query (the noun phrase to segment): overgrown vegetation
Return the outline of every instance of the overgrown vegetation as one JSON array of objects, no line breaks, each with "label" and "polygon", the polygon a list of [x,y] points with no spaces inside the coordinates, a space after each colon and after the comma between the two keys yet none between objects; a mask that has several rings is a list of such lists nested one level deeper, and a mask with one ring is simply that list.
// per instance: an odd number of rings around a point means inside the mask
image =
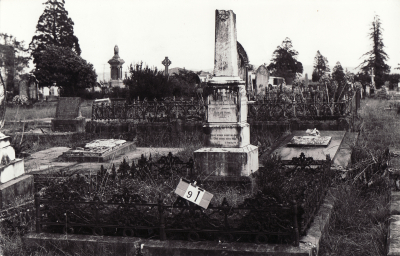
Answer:
[{"label": "overgrown vegetation", "polygon": [[328,229],[324,234],[320,250],[320,255],[387,255],[387,250],[386,246],[387,242],[389,212],[389,195],[391,188],[391,183],[388,177],[387,168],[388,162],[382,158],[383,152],[390,146],[395,147],[400,141],[400,132],[398,128],[398,114],[394,111],[384,111],[388,101],[367,100],[363,102],[362,110],[360,114],[363,120],[361,125],[357,144],[353,146],[352,165],[348,172],[355,172],[342,176],[344,181],[337,181],[335,187],[337,188],[336,199]]},{"label": "overgrown vegetation", "polygon": [[[360,132],[357,144],[353,146],[353,152],[352,160],[354,164],[350,167],[354,169],[355,175],[338,176],[333,185],[337,192],[334,195],[336,199],[329,226],[324,234],[323,240],[320,249],[320,255],[386,255],[386,240],[389,214],[388,209],[389,204],[388,195],[390,188],[390,183],[387,176],[382,175],[384,166],[380,165],[382,172],[380,171],[367,182],[363,179],[354,179],[364,168],[357,168],[357,164],[371,157],[379,161],[378,153],[382,154],[388,146],[396,146],[400,141],[400,132],[396,129],[398,116],[396,112],[384,110],[386,101],[366,100],[363,104],[360,114],[363,120],[359,127]],[[55,255],[60,253],[60,248],[56,244],[51,248],[37,248],[33,251],[26,249],[22,244],[19,236],[14,234],[13,236],[2,236],[3,242],[8,245],[3,247],[5,255]],[[220,203],[224,196],[235,202],[240,202],[250,195],[241,187],[232,187],[228,189],[216,186],[213,191],[216,195],[215,200]],[[139,180],[137,184],[131,184],[145,194],[157,196],[161,189],[150,191],[150,186]],[[186,161],[197,147],[188,145],[188,149],[180,153],[180,157]],[[172,186],[166,190],[167,194],[173,195]],[[271,138],[265,141],[271,145],[275,139]],[[72,252],[62,251],[66,255],[73,255]],[[208,186],[208,190],[213,190],[212,186]]]}]

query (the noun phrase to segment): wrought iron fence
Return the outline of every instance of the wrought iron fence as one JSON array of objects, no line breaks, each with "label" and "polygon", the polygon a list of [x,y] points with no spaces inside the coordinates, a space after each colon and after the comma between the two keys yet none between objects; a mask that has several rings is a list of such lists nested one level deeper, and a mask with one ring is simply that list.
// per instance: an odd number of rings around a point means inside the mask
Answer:
[{"label": "wrought iron fence", "polygon": [[[304,192],[304,198],[298,199],[279,201],[271,195],[260,193],[244,200],[244,202],[236,206],[230,204],[226,198],[218,205],[210,204],[208,208],[204,209],[180,197],[169,203],[165,203],[160,192],[158,200],[151,202],[147,200],[141,195],[125,188],[121,192],[113,194],[107,197],[97,195],[93,185],[95,175],[88,182],[87,177],[79,176],[73,185],[58,182],[41,197],[37,192],[35,196],[36,218],[36,232],[55,232],[104,235],[134,236],[164,240],[169,239],[186,239],[190,241],[211,240],[265,243],[270,242],[286,242],[299,246],[299,236],[305,234],[321,204],[331,181],[330,160],[329,155],[325,161],[316,161],[301,154],[299,158],[294,158],[290,161],[280,161],[281,166],[286,166],[285,173],[289,176],[300,171],[309,176],[313,175],[313,179]],[[158,179],[163,182],[181,177],[193,177],[193,160],[186,163],[170,154],[156,161],[142,157],[137,163],[133,162],[132,167],[124,161],[117,171],[114,166],[109,173],[102,167],[95,179],[103,181],[107,174],[108,179],[115,182],[119,179],[138,179],[150,181]],[[64,175],[58,179],[66,179]],[[85,184],[89,184],[89,188],[85,188]],[[86,197],[88,193],[93,196]]]},{"label": "wrought iron fence", "polygon": [[179,119],[195,121],[203,121],[205,114],[205,105],[200,101],[193,101],[195,100],[187,101],[180,100],[166,101],[155,101],[136,101],[132,104],[104,104],[106,103],[98,104],[93,104],[92,109],[92,121],[101,121],[138,122],[170,122],[174,119]]},{"label": "wrought iron fence", "polygon": [[254,121],[280,121],[294,118],[298,118],[302,120],[329,120],[349,116],[352,110],[352,104],[351,100],[340,102],[334,102],[330,103],[326,102],[318,102],[306,103],[294,101],[290,102],[260,101],[248,105],[248,119],[252,119]]},{"label": "wrought iron fence", "polygon": [[103,201],[98,197],[86,202],[77,192],[72,192],[67,188],[57,195],[57,200],[40,198],[39,194],[35,194],[36,216],[36,232],[40,233],[44,228],[51,232],[76,233],[98,235],[110,235],[133,236],[148,238],[157,238],[161,240],[172,239],[186,239],[192,241],[215,239],[229,242],[246,240],[248,242],[267,243],[270,236],[278,237],[287,242],[293,242],[297,247],[299,243],[299,235],[297,203],[295,202],[291,205],[279,205],[270,198],[259,195],[246,201],[237,207],[230,206],[226,199],[218,206],[210,205],[208,209],[204,209],[179,197],[173,204],[164,204],[161,195],[157,203],[148,203],[137,194],[130,194],[128,190],[121,194],[115,194],[111,200]]},{"label": "wrought iron fence", "polygon": [[[137,123],[144,122],[171,122],[178,119],[189,121],[204,121],[207,107],[202,101],[137,101],[132,104],[104,104],[93,104],[92,109],[92,121],[111,122],[133,122]],[[289,118],[314,119],[318,119],[322,120],[329,119],[333,119],[350,115],[352,110],[352,100],[350,99],[339,102],[326,102],[318,100],[312,100],[302,101],[301,99],[287,100],[261,100],[253,102],[248,105],[248,118],[254,121],[278,121],[285,120]]]}]

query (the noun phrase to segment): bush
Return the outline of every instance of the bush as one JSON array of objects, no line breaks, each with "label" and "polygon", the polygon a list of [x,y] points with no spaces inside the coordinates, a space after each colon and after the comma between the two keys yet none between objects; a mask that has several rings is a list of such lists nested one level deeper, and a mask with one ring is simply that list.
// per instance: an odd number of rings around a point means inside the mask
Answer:
[{"label": "bush", "polygon": [[22,95],[16,95],[13,99],[12,101],[14,105],[28,105],[30,104],[29,100],[26,96]]}]

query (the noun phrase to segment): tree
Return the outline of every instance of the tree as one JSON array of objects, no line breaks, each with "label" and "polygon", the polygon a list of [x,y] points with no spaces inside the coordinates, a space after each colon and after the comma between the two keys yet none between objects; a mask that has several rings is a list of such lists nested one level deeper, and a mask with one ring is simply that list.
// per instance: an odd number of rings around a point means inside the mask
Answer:
[{"label": "tree", "polygon": [[69,48],[49,45],[37,55],[37,58],[33,61],[36,65],[34,72],[34,74],[39,82],[40,86],[50,86],[54,83],[61,88],[61,96],[78,96],[80,92],[86,88],[90,88],[96,84],[97,76],[93,68],[93,65],[89,63]]},{"label": "tree", "polygon": [[30,57],[28,53],[28,49],[24,47],[24,42],[16,40],[16,38],[11,35],[0,33],[0,70],[3,70],[5,83],[9,90],[13,87],[14,79],[18,78],[24,73],[24,69],[29,67],[28,62],[29,64]]},{"label": "tree", "polygon": [[326,73],[330,72],[330,70],[327,58],[322,55],[319,50],[318,50],[316,55],[314,59],[314,69],[312,75],[312,81],[314,82],[318,82],[322,76]]},{"label": "tree", "polygon": [[173,85],[173,95],[176,96],[182,97],[183,96],[190,97],[194,95],[195,94],[196,86],[200,84],[200,80],[198,75],[202,72],[201,71],[196,73],[192,71],[184,69],[179,69],[179,72],[175,73],[171,76],[170,75],[170,79]]},{"label": "tree", "polygon": [[297,61],[298,52],[295,50],[293,48],[291,40],[289,38],[285,38],[281,45],[277,47],[277,48],[273,53],[273,59],[272,57],[271,62],[267,67],[270,71],[272,76],[276,76],[285,78],[285,80],[291,80],[295,78],[299,74],[303,74],[303,66],[301,62]]},{"label": "tree", "polygon": [[161,71],[156,68],[150,68],[146,65],[145,67],[142,62],[134,65],[130,64],[129,71],[130,75],[124,80],[124,84],[129,88],[129,95],[130,99],[136,99],[138,96],[142,99],[147,98],[148,100],[159,99],[166,97],[172,96],[173,88],[171,81],[165,76],[163,71]]},{"label": "tree", "polygon": [[383,29],[381,25],[380,19],[378,15],[376,15],[370,29],[369,37],[372,41],[372,50],[371,50],[361,56],[366,58],[359,66],[364,74],[368,74],[372,68],[374,69],[375,79],[376,84],[378,89],[383,83],[383,78],[384,74],[390,73],[390,67],[385,63],[389,57],[383,49],[384,47],[382,36]]},{"label": "tree", "polygon": [[81,50],[78,42],[78,38],[74,34],[73,27],[74,23],[71,18],[68,17],[68,12],[64,9],[65,0],[49,0],[45,3],[46,7],[43,13],[40,17],[37,24],[36,29],[36,33],[33,37],[29,47],[32,52],[32,56],[36,59],[38,54],[43,50],[49,45],[54,45],[60,47],[66,47],[74,51],[77,55],[81,55]]},{"label": "tree", "polygon": [[341,62],[337,62],[332,71],[332,78],[340,84],[341,83],[345,81],[345,74],[343,68],[340,63]]}]

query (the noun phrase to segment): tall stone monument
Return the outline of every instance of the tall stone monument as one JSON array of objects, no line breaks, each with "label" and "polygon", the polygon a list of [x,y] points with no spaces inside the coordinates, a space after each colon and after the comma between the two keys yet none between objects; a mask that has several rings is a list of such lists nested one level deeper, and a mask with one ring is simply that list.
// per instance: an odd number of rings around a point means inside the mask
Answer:
[{"label": "tall stone monument", "polygon": [[[24,164],[24,159],[16,158],[15,151],[11,144],[11,138],[0,132],[0,209],[7,207],[10,203],[14,202],[17,197],[22,196],[30,196],[33,192],[33,175],[25,175]],[[0,78],[0,130],[4,125],[6,106],[6,99],[5,95],[6,89],[5,85]]]},{"label": "tall stone monument", "polygon": [[124,88],[124,85],[122,81],[122,66],[125,62],[124,60],[119,57],[119,49],[117,45],[114,48],[114,56],[107,62],[110,64],[111,68],[111,86],[113,87],[117,87]]},{"label": "tall stone monument", "polygon": [[245,82],[238,75],[237,37],[236,30],[236,16],[232,11],[216,10],[215,43],[214,77],[208,81],[207,90],[207,108],[206,121],[203,127],[205,138],[204,147],[194,152],[196,170],[207,176],[224,178],[231,177],[235,178],[249,175],[258,170],[258,147],[250,144],[250,128],[247,122],[247,99],[245,86]]}]

